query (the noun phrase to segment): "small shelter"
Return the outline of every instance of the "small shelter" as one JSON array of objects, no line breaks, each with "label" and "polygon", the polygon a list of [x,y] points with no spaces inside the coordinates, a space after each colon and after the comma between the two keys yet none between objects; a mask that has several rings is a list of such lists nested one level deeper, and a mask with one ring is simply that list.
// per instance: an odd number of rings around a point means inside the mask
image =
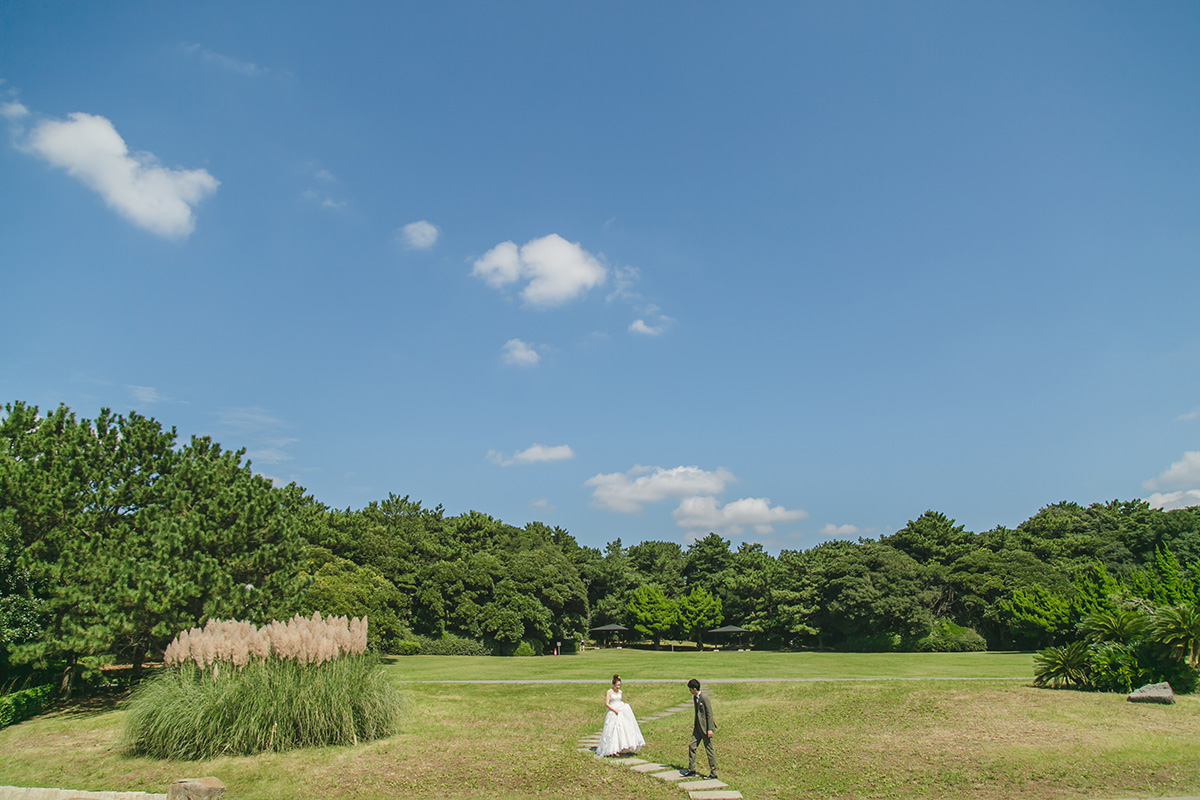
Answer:
[{"label": "small shelter", "polygon": [[610,625],[601,626],[589,629],[592,634],[599,634],[604,642],[609,643],[608,635],[618,633],[626,632],[630,629],[617,624],[608,624]]},{"label": "small shelter", "polygon": [[746,634],[752,632],[736,625],[727,625],[722,627],[707,631],[708,634],[720,634],[724,635],[737,634]]}]

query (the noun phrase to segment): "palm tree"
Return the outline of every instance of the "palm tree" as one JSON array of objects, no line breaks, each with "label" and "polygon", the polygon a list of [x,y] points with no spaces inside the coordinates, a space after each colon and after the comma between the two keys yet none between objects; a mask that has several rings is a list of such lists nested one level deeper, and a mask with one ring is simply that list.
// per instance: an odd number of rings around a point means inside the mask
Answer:
[{"label": "palm tree", "polygon": [[1113,642],[1127,644],[1140,637],[1149,626],[1149,621],[1145,612],[1140,609],[1101,609],[1090,613],[1079,623],[1079,629],[1090,642]]},{"label": "palm tree", "polygon": [[1035,656],[1035,684],[1039,686],[1049,685],[1055,688],[1060,688],[1065,685],[1084,686],[1087,681],[1089,662],[1089,652],[1084,641],[1077,641],[1060,647],[1049,647],[1038,652]]},{"label": "palm tree", "polygon": [[1152,633],[1156,640],[1169,647],[1178,655],[1182,656],[1193,667],[1200,667],[1200,608],[1195,604],[1183,603],[1159,609],[1154,615]]}]

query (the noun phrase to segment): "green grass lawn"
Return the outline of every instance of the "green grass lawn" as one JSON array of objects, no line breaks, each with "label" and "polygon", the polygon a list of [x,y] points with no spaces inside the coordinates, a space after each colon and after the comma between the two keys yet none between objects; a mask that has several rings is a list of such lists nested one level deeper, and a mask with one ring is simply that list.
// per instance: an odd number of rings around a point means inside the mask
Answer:
[{"label": "green grass lawn", "polygon": [[[117,743],[124,713],[119,702],[60,710],[0,731],[0,784],[72,788],[161,791],[175,777],[215,775],[227,783],[230,798],[533,798],[685,798],[679,788],[576,752],[576,739],[601,727],[603,685],[614,670],[627,677],[626,695],[639,717],[648,743],[641,757],[682,765],[691,725],[690,713],[649,722],[644,717],[689,699],[682,680],[739,677],[905,677],[931,680],[738,683],[714,683],[710,686],[719,725],[717,743],[722,778],[751,800],[770,798],[969,798],[973,800],[1044,800],[1200,794],[1200,698],[1181,697],[1175,706],[1134,705],[1121,696],[1035,689],[1020,680],[958,681],[943,678],[1031,676],[1029,655],[886,655],[738,653],[653,653],[623,650],[554,658],[503,659],[405,658],[388,665],[397,680],[598,680],[598,684],[401,684],[407,702],[399,735],[358,746],[196,762],[163,762],[125,756]],[[681,680],[669,683],[645,682],[647,678]]]},{"label": "green grass lawn", "polygon": [[393,658],[390,663],[401,680],[593,680],[607,683],[615,672],[625,681],[652,680],[686,680],[763,679],[916,678],[1032,678],[1032,653],[799,653],[678,650],[674,652],[613,648],[556,657],[514,658],[440,656],[414,656]]}]

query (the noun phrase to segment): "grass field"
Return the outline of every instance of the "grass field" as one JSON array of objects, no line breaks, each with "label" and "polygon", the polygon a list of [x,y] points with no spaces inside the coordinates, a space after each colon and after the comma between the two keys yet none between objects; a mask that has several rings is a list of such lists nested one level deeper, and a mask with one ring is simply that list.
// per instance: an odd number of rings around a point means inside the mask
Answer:
[{"label": "grass field", "polygon": [[607,683],[616,672],[627,682],[663,680],[738,680],[873,678],[1007,678],[1032,679],[1032,655],[1028,653],[800,653],[678,650],[674,652],[626,649],[602,649],[569,656],[530,658],[416,656],[396,658],[392,664],[404,680],[587,680]]},{"label": "grass field", "polygon": [[[719,725],[717,740],[722,778],[748,798],[974,798],[981,800],[1141,797],[1200,794],[1200,698],[1181,697],[1175,706],[1134,705],[1121,696],[1040,690],[1029,687],[1030,655],[1013,654],[952,656],[601,651],[581,656],[528,659],[405,658],[388,665],[396,680],[592,680],[596,684],[400,684],[408,700],[400,735],[360,746],[198,762],[160,762],[126,756],[117,744],[124,712],[119,702],[59,710],[0,732],[0,784],[159,791],[176,776],[216,775],[226,782],[233,800],[277,798],[664,798],[686,798],[680,789],[576,752],[576,740],[601,726],[603,685],[614,670],[625,676],[627,698],[641,718],[689,698],[681,682],[655,683],[646,679],[901,677],[930,680],[714,683],[710,686]],[[642,723],[648,744],[642,758],[682,764],[692,720],[687,714]],[[1027,680],[951,680],[957,677],[1015,677]]]}]

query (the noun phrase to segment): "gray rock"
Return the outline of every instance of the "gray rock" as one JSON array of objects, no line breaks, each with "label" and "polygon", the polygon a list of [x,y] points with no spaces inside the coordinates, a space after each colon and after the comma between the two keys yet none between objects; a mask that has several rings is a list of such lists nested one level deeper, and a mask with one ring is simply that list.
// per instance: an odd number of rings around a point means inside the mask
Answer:
[{"label": "gray rock", "polygon": [[1175,704],[1175,698],[1174,693],[1169,683],[1163,681],[1162,683],[1150,684],[1141,687],[1128,695],[1127,700],[1133,702],[1167,704]]},{"label": "gray rock", "polygon": [[168,800],[218,800],[225,794],[225,785],[218,779],[214,777],[180,779],[175,781],[169,786],[167,796]]}]

